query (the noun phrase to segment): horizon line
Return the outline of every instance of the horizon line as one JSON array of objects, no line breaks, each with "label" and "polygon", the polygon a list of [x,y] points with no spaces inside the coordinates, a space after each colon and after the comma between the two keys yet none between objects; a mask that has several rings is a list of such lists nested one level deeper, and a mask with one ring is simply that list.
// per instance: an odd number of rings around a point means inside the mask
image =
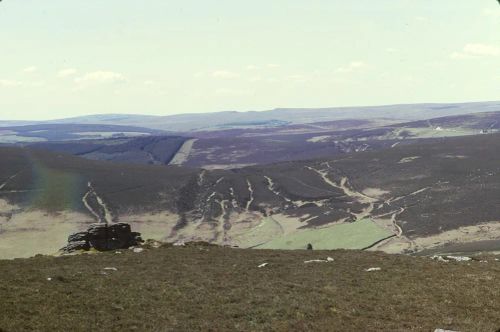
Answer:
[{"label": "horizon line", "polygon": [[406,103],[372,104],[363,105],[341,106],[309,107],[276,107],[271,109],[257,110],[245,110],[241,111],[237,110],[233,110],[201,112],[194,112],[178,113],[163,115],[132,113],[100,113],[90,114],[71,116],[63,118],[54,118],[35,120],[22,120],[16,119],[8,120],[0,119],[0,122],[43,122],[74,119],[98,116],[139,116],[155,118],[162,117],[168,117],[188,115],[205,115],[223,113],[236,113],[267,112],[279,110],[324,110],[349,109],[369,107],[377,108],[386,107],[420,105],[448,105],[453,104],[457,105],[487,103],[500,103],[500,100],[481,100],[477,101],[445,102],[428,102]]}]

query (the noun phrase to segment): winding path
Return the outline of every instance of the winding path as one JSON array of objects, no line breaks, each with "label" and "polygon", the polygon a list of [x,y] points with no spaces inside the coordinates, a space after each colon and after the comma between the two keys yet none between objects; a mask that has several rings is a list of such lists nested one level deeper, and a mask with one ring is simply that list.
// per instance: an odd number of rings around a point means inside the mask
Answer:
[{"label": "winding path", "polygon": [[101,218],[98,213],[96,213],[87,200],[88,196],[92,194],[92,191],[89,189],[82,198],[82,201],[84,205],[91,214],[96,218],[98,222],[101,222]]},{"label": "winding path", "polygon": [[[360,220],[370,216],[374,209],[375,205],[379,200],[352,189],[349,185],[349,180],[346,176],[340,178],[340,185],[330,179],[328,176],[328,172],[324,170],[319,170],[313,167],[307,166],[306,168],[316,173],[321,176],[325,183],[331,186],[344,192],[344,195],[351,198],[360,203],[369,205],[365,208],[359,213],[350,213],[357,219],[355,220]],[[326,165],[330,168],[329,164]]]},{"label": "winding path", "polygon": [[406,209],[402,207],[401,206],[400,211],[396,212],[391,215],[391,221],[396,230],[397,230],[396,235],[397,237],[401,237],[403,235],[403,231],[401,227],[397,224],[396,220],[397,216],[404,212],[405,210]]},{"label": "winding path", "polygon": [[[83,196],[82,201],[85,206],[93,216],[94,215],[100,223],[110,224],[113,222],[113,218],[111,212],[100,196],[98,196],[91,182],[89,180],[88,185],[87,185],[89,189],[85,195]],[[102,216],[97,212],[95,211],[87,200],[90,195],[94,196],[98,204],[100,205],[104,212],[104,215]]]},{"label": "winding path", "polygon": [[0,190],[2,190],[8,183],[10,181],[15,178],[15,177],[21,173],[22,172],[19,172],[9,177],[4,183],[0,184]]},{"label": "winding path", "polygon": [[254,193],[251,182],[247,179],[246,180],[248,186],[248,190],[250,195],[246,205],[246,209],[247,213],[249,211],[250,207],[254,200]]}]

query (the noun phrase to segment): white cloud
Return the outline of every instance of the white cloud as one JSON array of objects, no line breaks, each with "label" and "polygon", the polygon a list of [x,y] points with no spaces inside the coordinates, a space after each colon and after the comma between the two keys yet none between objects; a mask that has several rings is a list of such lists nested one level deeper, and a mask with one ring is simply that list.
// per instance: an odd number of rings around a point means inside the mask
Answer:
[{"label": "white cloud", "polygon": [[60,70],[57,74],[58,77],[63,78],[69,77],[75,75],[77,72],[77,70],[73,68],[68,68]]},{"label": "white cloud", "polygon": [[495,9],[495,10],[488,8],[487,8],[483,10],[483,14],[484,16],[496,18],[500,18],[500,10]]},{"label": "white cloud", "polygon": [[42,87],[46,85],[46,82],[44,81],[34,81],[36,82],[31,82],[27,83],[28,86],[35,87]]},{"label": "white cloud", "polygon": [[262,77],[258,75],[254,76],[251,76],[248,80],[248,81],[253,82],[258,82],[262,80]]},{"label": "white cloud", "polygon": [[193,76],[194,78],[199,79],[205,77],[205,73],[203,72],[196,72]]},{"label": "white cloud", "polygon": [[27,67],[22,70],[25,73],[33,73],[37,71],[39,69],[35,66],[29,66],[31,67]]},{"label": "white cloud", "polygon": [[249,71],[252,71],[257,70],[260,68],[256,65],[247,65],[245,69]]},{"label": "white cloud", "polygon": [[268,66],[266,67],[271,68],[277,68],[281,66],[278,64],[271,63],[266,65]]},{"label": "white cloud", "polygon": [[294,75],[292,75],[288,76],[288,79],[294,82],[299,83],[307,82],[308,80],[305,76],[298,74]]},{"label": "white cloud", "polygon": [[453,59],[466,59],[475,58],[475,56],[469,55],[465,53],[459,52],[454,52],[449,56]]},{"label": "white cloud", "polygon": [[219,70],[212,73],[212,76],[215,78],[227,79],[231,79],[238,78],[240,75],[236,73],[228,71],[223,70]]},{"label": "white cloud", "polygon": [[104,84],[108,84],[117,83],[125,81],[125,77],[122,74],[110,71],[97,71],[93,72],[90,72],[80,77],[75,78],[75,83],[82,84],[90,83]]},{"label": "white cloud", "polygon": [[500,47],[495,45],[488,44],[474,43],[469,43],[471,44],[466,44],[461,52],[453,52],[450,56],[454,59],[465,59],[481,57],[494,56],[500,56]]},{"label": "white cloud", "polygon": [[348,73],[360,70],[365,68],[369,66],[364,62],[360,61],[352,61],[354,62],[350,62],[348,65],[337,68],[336,72],[341,73]]},{"label": "white cloud", "polygon": [[214,92],[218,95],[225,96],[246,96],[254,94],[254,91],[250,90],[242,89],[235,89],[225,88],[222,88],[218,89]]},{"label": "white cloud", "polygon": [[464,48],[464,53],[479,56],[496,56],[500,55],[500,47],[494,45],[482,44],[467,44]]},{"label": "white cloud", "polygon": [[0,79],[0,87],[14,87],[22,85],[22,83],[17,81],[8,80]]}]

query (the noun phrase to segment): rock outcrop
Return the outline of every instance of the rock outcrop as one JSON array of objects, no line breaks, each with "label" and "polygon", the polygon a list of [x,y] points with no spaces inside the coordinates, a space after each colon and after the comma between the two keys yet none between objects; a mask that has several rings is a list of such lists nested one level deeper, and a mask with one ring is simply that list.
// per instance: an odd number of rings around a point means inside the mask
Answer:
[{"label": "rock outcrop", "polygon": [[143,242],[140,233],[131,231],[130,225],[126,223],[117,223],[109,225],[103,223],[91,224],[87,231],[71,234],[68,238],[68,244],[60,250],[67,253],[81,250],[86,251],[93,249],[100,251],[104,251],[120,249],[125,249],[139,244]]}]

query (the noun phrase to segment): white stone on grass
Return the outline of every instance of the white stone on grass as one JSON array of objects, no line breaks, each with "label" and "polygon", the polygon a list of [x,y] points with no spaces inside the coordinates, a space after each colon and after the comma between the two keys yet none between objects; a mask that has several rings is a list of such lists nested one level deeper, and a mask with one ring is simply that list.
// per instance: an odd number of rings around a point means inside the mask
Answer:
[{"label": "white stone on grass", "polygon": [[467,261],[471,261],[472,259],[471,257],[461,256],[447,256],[444,258],[451,260],[458,261],[456,262]]},{"label": "white stone on grass", "polygon": [[380,271],[382,269],[379,267],[371,267],[373,268],[369,268],[364,271],[368,272]]},{"label": "white stone on grass", "polygon": [[104,270],[118,271],[119,270],[115,267],[105,267]]},{"label": "white stone on grass", "polygon": [[326,260],[321,259],[307,260],[303,262],[307,264],[309,263],[322,262],[326,262],[326,263],[335,261],[334,260],[333,258],[329,257],[328,256]]}]

